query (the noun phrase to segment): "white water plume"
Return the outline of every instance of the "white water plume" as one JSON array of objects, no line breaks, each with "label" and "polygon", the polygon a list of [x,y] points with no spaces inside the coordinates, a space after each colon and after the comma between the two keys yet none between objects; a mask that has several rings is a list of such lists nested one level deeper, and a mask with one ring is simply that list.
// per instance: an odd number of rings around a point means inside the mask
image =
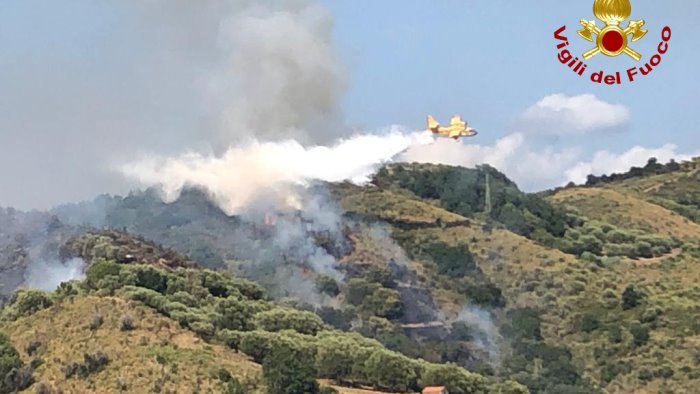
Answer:
[{"label": "white water plume", "polygon": [[396,156],[413,146],[432,143],[434,137],[428,132],[408,132],[394,125],[383,133],[357,135],[339,141],[331,146],[318,146],[306,147],[294,140],[278,142],[257,142],[231,147],[221,156],[191,152],[175,157],[151,156],[123,165],[120,169],[123,174],[139,182],[143,186],[158,186],[162,192],[164,201],[169,202],[176,200],[184,187],[204,187],[227,214],[236,214],[264,193],[286,195],[292,193],[290,185],[305,185],[314,180],[332,182],[349,181],[359,184],[366,182],[379,166],[390,161]]}]

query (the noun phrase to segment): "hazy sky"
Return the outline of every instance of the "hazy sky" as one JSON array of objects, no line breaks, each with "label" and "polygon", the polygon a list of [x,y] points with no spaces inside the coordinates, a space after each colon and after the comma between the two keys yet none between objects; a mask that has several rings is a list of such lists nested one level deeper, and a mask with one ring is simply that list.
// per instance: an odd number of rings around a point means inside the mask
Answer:
[{"label": "hazy sky", "polygon": [[[467,165],[487,162],[498,166],[528,191],[553,186],[592,172],[621,170],[653,154],[663,159],[700,153],[699,126],[700,83],[697,74],[700,3],[685,1],[633,1],[633,19],[645,18],[648,35],[631,46],[647,59],[655,52],[664,24],[674,29],[669,51],[651,75],[622,86],[600,86],[578,76],[558,62],[554,31],[565,24],[573,53],[579,55],[593,46],[576,35],[579,18],[593,19],[592,1],[546,0],[538,2],[441,0],[364,1],[324,0],[310,0],[264,1],[266,9],[240,22],[239,11],[257,2],[213,0],[199,1],[75,1],[3,0],[0,7],[0,205],[43,209],[53,204],[90,198],[101,192],[126,192],[130,184],[113,171],[115,165],[141,152],[179,153],[186,149],[222,149],[232,137],[221,133],[225,126],[263,121],[269,129],[282,124],[318,130],[319,112],[329,122],[328,135],[336,136],[345,130],[340,124],[371,130],[394,124],[423,129],[426,113],[443,119],[460,112],[481,134],[460,145],[450,141],[408,152],[405,159]],[[624,70],[639,63],[623,56],[609,59],[600,55],[588,61],[589,69]],[[289,69],[277,69],[272,59],[293,59],[303,78],[289,78]],[[309,142],[325,142],[317,130],[298,134]],[[268,112],[273,105],[286,115],[269,122]],[[231,72],[251,77],[233,84]],[[295,105],[266,100],[273,95]],[[256,30],[254,22],[261,14],[266,16]],[[225,94],[229,86],[238,93],[230,98]],[[247,53],[243,64],[236,51]],[[287,14],[274,13],[277,6]]]}]

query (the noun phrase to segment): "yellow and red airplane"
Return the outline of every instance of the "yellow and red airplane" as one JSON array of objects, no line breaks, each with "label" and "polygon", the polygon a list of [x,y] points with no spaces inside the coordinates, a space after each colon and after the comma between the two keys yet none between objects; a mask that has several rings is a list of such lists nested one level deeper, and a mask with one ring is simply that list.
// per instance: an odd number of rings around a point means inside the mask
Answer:
[{"label": "yellow and red airplane", "polygon": [[462,137],[471,137],[477,135],[477,131],[467,125],[466,121],[463,121],[460,115],[454,115],[452,118],[449,126],[443,127],[437,122],[433,116],[429,115],[427,119],[428,127],[429,130],[438,135],[455,139],[457,142]]}]

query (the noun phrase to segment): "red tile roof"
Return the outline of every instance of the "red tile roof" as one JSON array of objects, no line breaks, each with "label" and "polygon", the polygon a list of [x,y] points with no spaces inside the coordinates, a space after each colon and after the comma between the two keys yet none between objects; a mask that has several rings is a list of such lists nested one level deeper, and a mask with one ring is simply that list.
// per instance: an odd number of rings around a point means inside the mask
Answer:
[{"label": "red tile roof", "polygon": [[442,394],[446,392],[446,391],[444,386],[440,386],[436,387],[426,387],[423,389],[422,394]]}]

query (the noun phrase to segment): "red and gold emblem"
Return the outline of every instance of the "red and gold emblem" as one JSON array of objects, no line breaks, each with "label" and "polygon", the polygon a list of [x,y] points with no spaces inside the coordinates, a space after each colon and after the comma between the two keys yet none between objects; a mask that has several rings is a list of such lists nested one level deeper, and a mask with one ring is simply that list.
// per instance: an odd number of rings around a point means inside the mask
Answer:
[{"label": "red and gold emblem", "polygon": [[619,25],[631,16],[632,7],[629,0],[595,0],[593,7],[594,15],[606,25],[602,28],[599,28],[594,20],[588,20],[582,19],[580,22],[584,28],[577,33],[586,40],[593,42],[593,34],[597,35],[596,43],[596,47],[584,53],[583,58],[587,60],[599,53],[613,57],[624,53],[638,61],[642,58],[641,54],[628,47],[628,37],[631,36],[631,41],[636,42],[645,36],[648,31],[642,29],[645,23],[643,19],[629,22],[628,26],[623,29]]}]

